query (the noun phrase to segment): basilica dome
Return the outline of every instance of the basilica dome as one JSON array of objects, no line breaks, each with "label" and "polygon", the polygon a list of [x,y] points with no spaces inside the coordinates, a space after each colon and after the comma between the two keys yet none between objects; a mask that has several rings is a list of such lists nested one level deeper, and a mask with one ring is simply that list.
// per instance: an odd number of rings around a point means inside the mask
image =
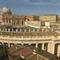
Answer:
[{"label": "basilica dome", "polygon": [[2,10],[4,14],[10,14],[11,12],[10,8],[6,7],[5,6]]}]

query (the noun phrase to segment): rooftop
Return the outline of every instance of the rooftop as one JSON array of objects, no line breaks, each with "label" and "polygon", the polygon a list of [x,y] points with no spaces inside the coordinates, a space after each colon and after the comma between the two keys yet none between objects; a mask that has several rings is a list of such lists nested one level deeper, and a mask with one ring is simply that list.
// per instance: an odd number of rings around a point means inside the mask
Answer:
[{"label": "rooftop", "polygon": [[[15,50],[10,49],[9,54],[12,56],[20,56],[18,55],[22,56],[20,55],[26,56],[30,55],[32,52],[32,50],[30,48],[26,47],[22,47],[22,46],[18,48],[17,45],[15,48],[13,47]],[[12,51],[11,52],[11,50],[12,50]]]},{"label": "rooftop", "polygon": [[56,16],[56,14],[46,14],[43,16]]},{"label": "rooftop", "polygon": [[[47,59],[47,60],[56,60],[57,57],[54,55],[51,54],[45,51],[38,51],[38,49],[36,49],[34,50],[29,47],[26,47],[26,46],[20,46],[19,48],[17,46],[15,46],[11,48],[17,47],[17,48],[15,49],[15,51],[13,51],[13,49],[10,48],[10,49],[9,49],[10,51],[9,51],[9,56],[14,57],[16,58],[17,56],[20,56],[19,58],[21,57],[22,58],[24,59],[25,58],[26,60],[40,60],[43,59],[43,60],[46,60]],[[25,57],[23,58],[23,57]],[[12,51],[12,52],[11,51]]]}]

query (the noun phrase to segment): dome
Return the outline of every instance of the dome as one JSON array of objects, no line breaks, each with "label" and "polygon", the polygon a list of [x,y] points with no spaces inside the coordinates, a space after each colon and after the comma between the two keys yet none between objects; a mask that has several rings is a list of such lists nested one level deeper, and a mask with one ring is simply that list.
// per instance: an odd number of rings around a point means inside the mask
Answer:
[{"label": "dome", "polygon": [[6,7],[4,7],[2,11],[4,12],[2,13],[11,13],[11,12],[10,8]]}]

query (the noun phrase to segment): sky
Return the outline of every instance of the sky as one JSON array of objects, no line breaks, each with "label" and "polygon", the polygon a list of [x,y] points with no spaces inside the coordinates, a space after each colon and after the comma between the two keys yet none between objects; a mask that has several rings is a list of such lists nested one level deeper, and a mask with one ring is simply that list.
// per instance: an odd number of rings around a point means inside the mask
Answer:
[{"label": "sky", "polygon": [[40,15],[49,14],[53,13],[51,14],[56,14],[60,15],[60,0],[0,0],[0,10],[2,10],[2,8],[8,6],[10,8],[11,8],[12,11],[19,14],[27,14],[27,15],[31,14]]}]

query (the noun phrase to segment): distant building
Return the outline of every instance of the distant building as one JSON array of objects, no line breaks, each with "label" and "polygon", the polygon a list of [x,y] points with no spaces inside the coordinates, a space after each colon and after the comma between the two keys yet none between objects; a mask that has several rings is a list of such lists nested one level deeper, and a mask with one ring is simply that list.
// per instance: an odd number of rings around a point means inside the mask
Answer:
[{"label": "distant building", "polygon": [[43,25],[46,21],[51,22],[56,22],[58,18],[59,17],[55,14],[47,14],[42,16],[41,15],[40,20]]},{"label": "distant building", "polygon": [[29,15],[31,16],[26,16],[26,21],[39,21],[39,16],[33,15]]},{"label": "distant building", "polygon": [[23,26],[25,23],[25,21],[38,21],[39,20],[39,16],[33,15],[27,16],[23,15],[13,14],[11,10],[9,9],[11,8],[5,7],[2,9],[2,15],[0,17],[0,25],[7,25],[11,26],[9,25],[16,26]]},{"label": "distant building", "polygon": [[13,14],[10,9],[11,8],[5,7],[2,9],[2,15],[0,17],[0,24],[5,25],[9,25],[18,26],[22,26],[24,23],[24,16],[22,15]]}]

